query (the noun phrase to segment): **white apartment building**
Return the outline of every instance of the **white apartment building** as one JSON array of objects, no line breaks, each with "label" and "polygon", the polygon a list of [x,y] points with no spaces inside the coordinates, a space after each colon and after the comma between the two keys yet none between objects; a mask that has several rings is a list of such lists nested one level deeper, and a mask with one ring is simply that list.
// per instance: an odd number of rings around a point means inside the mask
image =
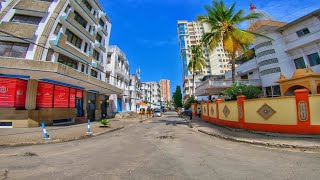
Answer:
[{"label": "white apartment building", "polygon": [[140,111],[140,105],[142,94],[141,85],[140,76],[135,74],[131,74],[133,75],[130,75],[129,92],[129,99],[130,97],[129,104],[129,111],[133,111],[138,112]]},{"label": "white apartment building", "polygon": [[[258,37],[254,43],[255,54],[255,58],[243,64],[239,65],[236,69],[236,79],[241,82],[248,82],[248,84],[261,86],[266,97],[273,97],[283,95],[292,95],[293,89],[289,90],[283,94],[281,94],[281,88],[277,82],[280,78],[281,75],[287,78],[291,78],[296,70],[309,67],[316,73],[320,74],[320,9],[288,23],[278,22],[274,20],[263,19],[258,21],[251,25],[250,30],[260,33],[272,38],[272,40]],[[217,81],[204,82],[201,87],[197,88],[197,94],[210,95],[209,89],[217,89],[223,82],[226,88],[230,86],[231,75],[231,71],[225,74],[226,80],[221,82],[219,85]],[[318,93],[320,92],[319,84],[318,87]],[[210,90],[212,96],[213,90]]]},{"label": "white apartment building", "polygon": [[148,103],[149,107],[154,108],[161,108],[161,96],[160,83],[156,82],[143,82],[142,85],[142,101],[145,101],[145,99]]},{"label": "white apartment building", "polygon": [[107,82],[123,90],[123,94],[119,95],[115,94],[112,94],[109,98],[109,105],[108,110],[111,113],[125,112],[130,110],[130,106],[129,87],[130,78],[129,71],[129,63],[126,57],[126,56],[119,47],[115,46],[109,46],[108,53],[107,61],[106,76]]},{"label": "white apartment building", "polygon": [[[180,21],[178,21],[178,35],[180,50],[180,55],[182,63],[182,67],[183,73],[182,71],[183,81],[183,94],[185,99],[193,94],[193,85],[192,72],[188,71],[188,64],[191,57],[190,55],[184,56],[182,55],[191,53],[189,49],[192,45],[196,45],[200,43],[204,33],[210,31],[207,25],[197,22],[190,22],[183,20]],[[215,50],[211,51],[206,47],[203,47],[204,54],[207,59],[206,61],[207,65],[203,70],[203,72],[196,72],[195,83],[196,85],[201,81],[204,76],[209,75],[222,75],[230,70],[231,66],[229,64],[230,59],[223,49],[222,44],[219,44]]]},{"label": "white apartment building", "polygon": [[[9,0],[0,2],[0,75],[0,85],[4,90],[0,95],[0,114],[7,114],[0,117],[0,123],[15,127],[28,127],[39,126],[41,120],[50,125],[68,122],[87,122],[87,118],[93,121],[106,116],[107,97],[111,94],[122,94],[123,90],[107,83],[105,73],[108,66],[106,62],[111,28],[110,19],[104,11],[99,1],[79,0],[47,0],[43,1],[27,0]],[[20,97],[12,99],[12,97]]]}]

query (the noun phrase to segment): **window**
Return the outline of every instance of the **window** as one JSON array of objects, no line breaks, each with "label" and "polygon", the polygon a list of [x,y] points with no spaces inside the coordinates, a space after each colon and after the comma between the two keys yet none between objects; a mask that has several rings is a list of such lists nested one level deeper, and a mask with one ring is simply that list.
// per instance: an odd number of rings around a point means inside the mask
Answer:
[{"label": "window", "polygon": [[82,1],[87,8],[91,11],[92,9],[92,7],[90,3],[86,0],[82,0]]},{"label": "window", "polygon": [[60,53],[58,60],[59,63],[64,64],[72,68],[77,69],[78,69],[78,62],[68,57],[61,54]]},{"label": "window", "polygon": [[107,63],[110,64],[111,62],[111,55],[108,55],[107,58]]},{"label": "window", "polygon": [[62,24],[60,23],[58,23],[54,31],[54,34],[57,35],[62,27]]},{"label": "window", "polygon": [[271,59],[265,60],[259,63],[258,64],[259,67],[264,66],[269,64],[278,63],[278,59],[277,58],[273,58]]},{"label": "window", "polygon": [[100,26],[104,27],[105,24],[103,20],[100,18],[99,23]]},{"label": "window", "polygon": [[220,73],[223,73],[223,70],[221,70]]},{"label": "window", "polygon": [[96,79],[98,76],[98,72],[92,69],[91,72],[91,76],[95,77]]},{"label": "window", "polygon": [[93,58],[99,61],[99,59],[100,53],[98,51],[94,50],[93,53]]},{"label": "window", "polygon": [[92,26],[89,25],[88,31],[90,34]]},{"label": "window", "polygon": [[69,11],[71,7],[69,3],[64,11],[65,13],[69,13],[67,12]]},{"label": "window", "polygon": [[269,74],[280,72],[281,72],[281,71],[280,67],[276,67],[276,68],[267,69],[260,72],[261,76],[263,76]]},{"label": "window", "polygon": [[300,58],[294,59],[294,64],[295,62],[296,69],[301,69],[306,68],[306,65],[303,58],[301,56]]},{"label": "window", "polygon": [[67,41],[71,43],[76,46],[76,47],[81,48],[82,40],[83,39],[81,39],[73,33],[68,29],[67,29],[65,33],[67,36]]},{"label": "window", "polygon": [[11,22],[23,23],[30,24],[38,25],[41,21],[42,17],[40,17],[25,15],[16,14],[12,17]]},{"label": "window", "polygon": [[307,28],[303,28],[305,29],[302,29],[296,32],[296,34],[299,36],[297,37],[301,37],[310,33],[309,29]]},{"label": "window", "polygon": [[249,72],[249,75],[253,75],[253,72]]},{"label": "window", "polygon": [[52,56],[54,55],[54,51],[50,48],[48,51],[46,58],[46,61],[52,61]]},{"label": "window", "polygon": [[82,26],[83,26],[85,29],[87,25],[87,21],[76,11],[74,11],[75,15],[74,19]]},{"label": "window", "polygon": [[81,72],[85,72],[85,65],[83,63],[81,66]]},{"label": "window", "polygon": [[316,53],[308,55],[309,63],[310,61],[310,66],[314,66],[320,64],[320,60],[319,55],[318,53]]},{"label": "window", "polygon": [[0,41],[0,56],[11,57],[21,58],[25,58],[28,50],[29,44],[25,43],[21,43],[11,42]]},{"label": "window", "polygon": [[242,76],[241,75],[241,79],[248,79],[248,75],[247,74]]},{"label": "window", "polygon": [[39,1],[52,2],[54,1],[52,0],[39,0]]},{"label": "window", "polygon": [[96,40],[101,43],[102,39],[102,36],[101,35],[97,33]]},{"label": "window", "polygon": [[256,54],[256,57],[259,58],[263,56],[269,55],[270,54],[274,54],[275,52],[275,50],[274,49],[270,49],[270,50],[263,51],[259,53]]},{"label": "window", "polygon": [[88,43],[85,43],[84,50],[85,54],[87,51],[88,47]]},{"label": "window", "polygon": [[271,41],[267,41],[267,42],[260,43],[255,46],[254,49],[256,50],[262,47],[267,46],[273,45],[272,44],[272,42]]}]

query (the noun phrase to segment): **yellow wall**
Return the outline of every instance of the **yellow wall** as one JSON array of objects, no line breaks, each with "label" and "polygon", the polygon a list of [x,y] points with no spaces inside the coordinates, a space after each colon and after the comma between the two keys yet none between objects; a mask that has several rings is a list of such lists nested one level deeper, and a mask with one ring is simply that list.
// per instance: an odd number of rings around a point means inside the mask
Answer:
[{"label": "yellow wall", "polygon": [[[217,114],[216,103],[210,103],[209,106],[209,117],[216,118],[217,118]],[[213,112],[212,110],[213,108]]]},{"label": "yellow wall", "polygon": [[310,109],[311,125],[320,125],[320,95],[313,95],[309,97]]},{"label": "yellow wall", "polygon": [[207,103],[203,104],[201,104],[202,108],[201,109],[201,114],[205,116],[208,116],[208,110]]},{"label": "yellow wall", "polygon": [[[231,121],[238,121],[238,113],[237,102],[235,101],[231,101],[233,102],[223,102],[219,103],[219,119]],[[230,111],[230,113],[226,118],[223,112],[225,106],[227,106]]]},{"label": "yellow wall", "polygon": [[[249,123],[268,124],[289,125],[296,125],[297,123],[297,117],[296,104],[295,97],[284,97],[280,98],[268,98],[249,100],[244,101],[244,106],[245,122]],[[265,104],[269,105],[272,109],[276,111],[276,113],[267,120],[260,116],[257,111],[264,105]]]}]

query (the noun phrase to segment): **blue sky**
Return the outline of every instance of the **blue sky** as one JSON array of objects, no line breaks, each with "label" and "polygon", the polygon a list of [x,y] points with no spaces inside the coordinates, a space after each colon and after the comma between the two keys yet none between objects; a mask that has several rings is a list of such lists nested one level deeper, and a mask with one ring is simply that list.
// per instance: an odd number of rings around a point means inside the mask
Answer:
[{"label": "blue sky", "polygon": [[[171,91],[174,91],[176,86],[182,84],[181,65],[181,61],[179,55],[179,50],[177,34],[177,20],[195,20],[196,16],[205,13],[203,6],[211,4],[211,0],[102,0],[101,2],[105,10],[110,17],[112,25],[110,44],[119,46],[128,57],[132,74],[137,68],[141,68],[141,77],[142,81],[158,81],[161,79],[171,79]],[[252,0],[258,9],[264,10],[278,20],[288,22],[293,20],[320,7],[320,0]],[[225,0],[226,4],[237,2],[238,9],[245,9],[247,13],[249,10],[249,0],[241,0],[235,1]]]}]

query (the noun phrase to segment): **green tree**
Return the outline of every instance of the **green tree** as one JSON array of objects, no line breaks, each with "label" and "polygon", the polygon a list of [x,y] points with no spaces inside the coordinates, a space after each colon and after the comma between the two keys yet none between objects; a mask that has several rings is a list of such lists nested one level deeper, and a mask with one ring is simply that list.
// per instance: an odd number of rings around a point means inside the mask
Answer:
[{"label": "green tree", "polygon": [[148,104],[148,101],[146,100],[142,101],[146,104]]},{"label": "green tree", "polygon": [[197,72],[202,72],[203,69],[206,65],[205,61],[206,59],[203,52],[202,47],[201,45],[192,45],[190,49],[191,54],[183,54],[183,56],[185,56],[190,55],[191,57],[188,64],[188,70],[192,72],[193,82],[193,95],[195,95],[195,76]]},{"label": "green tree", "polygon": [[260,34],[238,28],[240,24],[246,21],[256,19],[262,15],[258,13],[251,13],[247,15],[243,15],[245,14],[244,10],[235,11],[236,2],[232,4],[231,7],[227,7],[223,1],[224,0],[213,0],[211,6],[206,6],[204,7],[207,12],[207,15],[202,15],[197,17],[197,20],[200,22],[208,25],[210,29],[209,33],[205,33],[201,41],[206,45],[213,51],[221,41],[223,46],[225,52],[226,52],[230,55],[232,67],[232,81],[235,82],[235,61],[237,55],[242,54],[249,56],[253,52],[250,50],[250,46],[254,41],[257,36],[272,39]]},{"label": "green tree", "polygon": [[189,109],[191,107],[192,103],[196,103],[197,102],[194,96],[190,96],[192,97],[189,97],[186,101],[183,106],[185,109]]},{"label": "green tree", "polygon": [[173,98],[174,106],[177,107],[175,108],[182,107],[182,97],[181,88],[182,87],[178,86],[177,85],[176,90],[173,94]]},{"label": "green tree", "polygon": [[236,100],[238,95],[245,95],[247,98],[248,99],[258,98],[261,93],[262,93],[261,89],[260,89],[255,86],[247,85],[240,83],[234,83],[231,88],[226,89],[223,93],[227,98],[226,99],[232,100]]}]

